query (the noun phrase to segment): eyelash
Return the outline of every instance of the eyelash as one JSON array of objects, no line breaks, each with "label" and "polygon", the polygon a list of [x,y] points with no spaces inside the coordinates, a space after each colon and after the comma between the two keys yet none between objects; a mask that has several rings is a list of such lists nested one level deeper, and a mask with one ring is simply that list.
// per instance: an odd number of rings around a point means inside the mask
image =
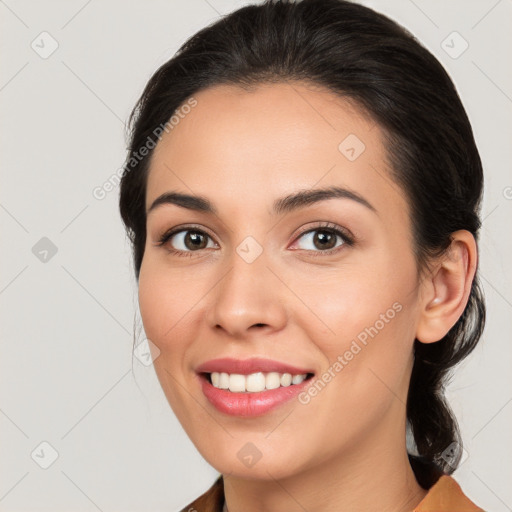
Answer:
[{"label": "eyelash", "polygon": [[[346,229],[328,222],[312,228],[305,229],[297,235],[296,240],[297,240],[302,236],[311,232],[320,231],[326,231],[338,236],[344,241],[342,245],[328,250],[310,251],[313,257],[326,256],[339,252],[346,245],[350,247],[355,244],[355,240],[352,234]],[[206,232],[198,227],[199,226],[183,226],[179,228],[172,229],[162,234],[158,241],[155,245],[160,246],[164,246],[174,235],[184,231],[194,231],[211,238]],[[184,251],[171,248],[165,249],[170,253],[182,257],[192,257],[194,252],[201,252],[199,251]]]}]

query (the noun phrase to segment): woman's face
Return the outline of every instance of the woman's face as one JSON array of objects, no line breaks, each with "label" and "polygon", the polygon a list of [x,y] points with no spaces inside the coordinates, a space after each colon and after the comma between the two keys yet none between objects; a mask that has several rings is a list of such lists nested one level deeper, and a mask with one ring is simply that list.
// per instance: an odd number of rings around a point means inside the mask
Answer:
[{"label": "woman's face", "polygon": [[[169,403],[194,444],[208,462],[222,473],[263,479],[286,477],[336,458],[358,457],[367,450],[387,450],[387,441],[404,443],[406,398],[412,363],[412,347],[418,323],[420,294],[407,199],[389,175],[380,128],[348,102],[323,89],[298,82],[259,86],[250,92],[225,84],[199,92],[193,105],[155,147],[150,167],[146,199],[147,211],[159,196],[170,192],[207,198],[214,212],[164,201],[147,214],[147,239],[139,280],[139,302],[145,333],[160,351],[153,364]],[[314,373],[310,379],[291,385],[287,374]],[[340,190],[338,196],[311,193],[336,187]],[[303,191],[310,200],[282,200]],[[268,360],[263,365],[236,363],[256,358]],[[160,246],[160,238],[174,228],[178,231]],[[213,372],[229,374],[213,376],[216,386],[208,382]],[[274,390],[261,391],[263,383]],[[247,385],[253,391],[236,391]]]}]

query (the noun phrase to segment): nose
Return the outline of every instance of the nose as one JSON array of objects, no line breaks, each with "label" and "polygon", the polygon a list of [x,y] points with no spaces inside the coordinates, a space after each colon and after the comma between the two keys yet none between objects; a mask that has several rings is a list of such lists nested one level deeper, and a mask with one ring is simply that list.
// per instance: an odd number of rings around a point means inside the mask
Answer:
[{"label": "nose", "polygon": [[264,330],[271,332],[281,330],[286,323],[287,318],[283,285],[276,275],[276,271],[270,268],[264,251],[256,260],[248,263],[234,250],[228,269],[212,291],[211,304],[208,315],[208,322],[213,329],[222,330],[231,337],[242,339],[247,337],[253,332],[260,332]]}]

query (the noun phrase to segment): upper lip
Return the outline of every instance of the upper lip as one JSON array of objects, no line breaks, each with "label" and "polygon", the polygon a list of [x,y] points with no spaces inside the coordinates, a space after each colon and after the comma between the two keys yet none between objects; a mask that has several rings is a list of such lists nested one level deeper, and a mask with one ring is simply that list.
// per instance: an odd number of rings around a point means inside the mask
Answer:
[{"label": "upper lip", "polygon": [[203,363],[196,368],[196,373],[226,372],[224,373],[247,375],[259,372],[267,372],[289,373],[295,375],[314,373],[313,370],[295,367],[289,364],[273,360],[261,358],[240,359],[226,358],[218,358]]}]

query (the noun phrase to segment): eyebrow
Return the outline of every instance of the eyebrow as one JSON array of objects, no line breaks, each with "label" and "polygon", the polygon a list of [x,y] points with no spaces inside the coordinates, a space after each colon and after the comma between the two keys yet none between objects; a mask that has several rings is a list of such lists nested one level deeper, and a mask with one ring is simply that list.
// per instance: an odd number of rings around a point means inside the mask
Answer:
[{"label": "eyebrow", "polygon": [[[352,200],[364,206],[377,214],[377,210],[363,197],[357,193],[341,187],[334,186],[327,188],[302,190],[278,199],[273,204],[272,213],[275,215],[286,213],[329,199],[347,199]],[[155,199],[149,208],[146,213],[147,214],[164,204],[173,204],[187,209],[205,213],[218,214],[218,210],[209,199],[203,196],[185,194],[173,191],[169,191],[161,195]]]}]

